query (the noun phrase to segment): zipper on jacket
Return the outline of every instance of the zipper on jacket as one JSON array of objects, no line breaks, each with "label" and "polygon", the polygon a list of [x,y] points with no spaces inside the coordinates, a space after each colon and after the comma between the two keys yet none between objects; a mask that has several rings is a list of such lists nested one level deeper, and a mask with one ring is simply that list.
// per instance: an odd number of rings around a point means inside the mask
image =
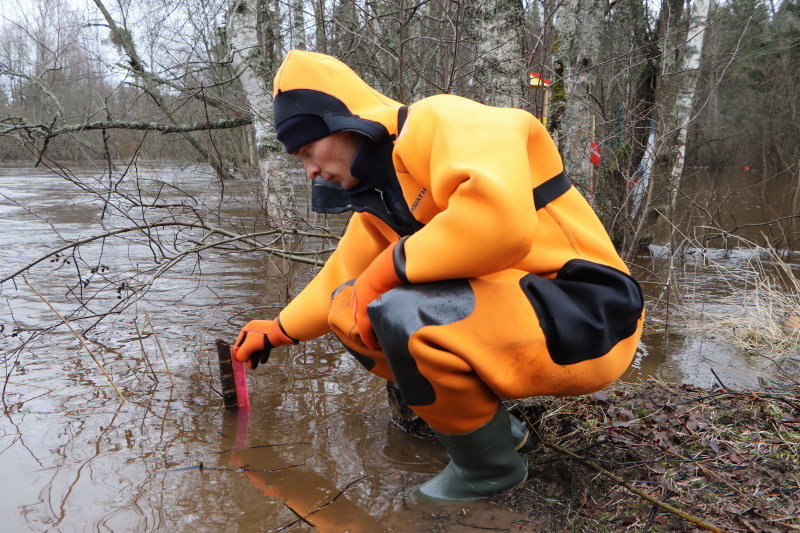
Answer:
[{"label": "zipper on jacket", "polygon": [[[387,213],[391,213],[391,211],[385,200],[383,190],[378,188],[373,188],[379,195],[383,206]],[[382,220],[388,225],[397,231],[394,224],[385,219],[382,215],[374,212],[374,216],[376,216]]]},{"label": "zipper on jacket", "polygon": [[384,194],[383,190],[378,188],[374,188],[374,189],[379,195],[382,204],[387,213],[392,214],[392,211],[388,205],[384,196]]}]

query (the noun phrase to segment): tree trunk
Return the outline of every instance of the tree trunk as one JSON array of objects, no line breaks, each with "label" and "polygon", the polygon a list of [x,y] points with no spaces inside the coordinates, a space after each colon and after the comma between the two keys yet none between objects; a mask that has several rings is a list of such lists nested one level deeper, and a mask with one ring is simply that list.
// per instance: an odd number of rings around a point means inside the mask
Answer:
[{"label": "tree trunk", "polygon": [[592,117],[595,112],[592,96],[595,89],[595,68],[599,54],[598,45],[601,41],[604,17],[605,3],[600,0],[567,0],[558,11],[556,23],[557,38],[559,45],[556,55],[556,61],[561,63],[563,70],[562,78],[564,86],[565,104],[564,114],[559,123],[559,140],[566,171],[570,178],[585,191],[591,191],[591,164],[589,160],[593,132]]},{"label": "tree trunk", "polygon": [[325,7],[325,0],[313,0],[313,8],[314,8],[316,51],[322,53],[329,53],[328,49],[327,30],[327,11]]},{"label": "tree trunk", "polygon": [[287,226],[300,217],[290,175],[283,166],[282,146],[276,139],[273,122],[272,97],[272,83],[277,63],[274,51],[279,48],[274,37],[277,15],[266,0],[238,0],[233,4],[228,20],[228,35],[231,51],[231,60],[239,76],[253,119],[253,126],[258,164],[257,170],[264,183],[265,196],[267,203],[267,213],[274,227]]},{"label": "tree trunk", "polygon": [[359,40],[359,18],[356,9],[356,3],[351,0],[338,0],[333,8],[333,28],[331,37],[329,41],[330,54],[344,61],[353,67],[352,57],[356,52]]},{"label": "tree trunk", "polygon": [[474,57],[470,65],[472,84],[477,92],[472,96],[489,105],[505,107],[525,107],[525,92],[528,82],[523,42],[524,14],[522,3],[518,0],[476,0],[466,7],[465,23]]},{"label": "tree trunk", "polygon": [[674,160],[670,178],[671,205],[674,209],[684,167],[687,135],[689,123],[692,121],[691,112],[694,105],[699,72],[700,61],[703,47],[709,8],[710,0],[695,0],[691,8],[688,33],[683,60],[683,69],[686,74],[681,83],[676,97],[673,118],[675,125],[675,145]]},{"label": "tree trunk", "polygon": [[[124,26],[118,26],[102,0],[94,0],[95,4],[101,12],[106,21],[112,36],[112,41],[119,46],[128,57],[128,62],[133,72],[139,79],[145,92],[165,115],[166,119],[176,126],[179,124],[174,112],[169,109],[162,94],[160,86],[161,82],[155,74],[147,70],[140,56],[129,29]],[[183,132],[182,135],[193,147],[212,167],[220,178],[228,179],[233,177],[219,157],[211,152],[208,147],[203,144],[193,132]]]},{"label": "tree trunk", "polygon": [[304,13],[304,4],[303,0],[294,0],[292,14],[292,32],[293,48],[302,50],[306,50],[305,18]]}]

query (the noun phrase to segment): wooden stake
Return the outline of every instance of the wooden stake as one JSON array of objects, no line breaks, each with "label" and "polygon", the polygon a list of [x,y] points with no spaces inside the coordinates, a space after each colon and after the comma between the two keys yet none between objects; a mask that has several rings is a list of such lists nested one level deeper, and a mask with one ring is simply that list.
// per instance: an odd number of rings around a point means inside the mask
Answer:
[{"label": "wooden stake", "polygon": [[221,388],[224,407],[227,409],[238,409],[238,403],[237,392],[232,357],[229,343],[217,338],[215,342],[217,348],[220,373]]}]

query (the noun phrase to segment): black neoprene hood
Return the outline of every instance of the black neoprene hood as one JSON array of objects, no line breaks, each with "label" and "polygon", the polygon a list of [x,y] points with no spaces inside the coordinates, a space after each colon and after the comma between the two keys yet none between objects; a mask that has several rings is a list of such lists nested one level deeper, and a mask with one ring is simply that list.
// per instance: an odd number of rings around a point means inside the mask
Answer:
[{"label": "black neoprene hood", "polygon": [[342,101],[331,95],[320,91],[309,89],[294,89],[285,91],[278,91],[273,101],[275,123],[279,124],[283,121],[298,115],[315,115],[321,117],[332,134],[338,131],[351,131],[359,133],[368,137],[374,141],[378,141],[387,136],[388,132],[382,124],[362,118],[352,113]]}]

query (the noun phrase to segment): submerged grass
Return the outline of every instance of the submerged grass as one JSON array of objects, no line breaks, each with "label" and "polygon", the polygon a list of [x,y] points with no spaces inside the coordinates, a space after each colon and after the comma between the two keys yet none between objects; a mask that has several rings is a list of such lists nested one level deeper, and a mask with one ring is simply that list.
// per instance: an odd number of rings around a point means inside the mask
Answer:
[{"label": "submerged grass", "polygon": [[724,313],[715,311],[707,291],[694,292],[691,283],[676,286],[681,304],[675,308],[683,314],[686,333],[719,336],[732,345],[748,353],[765,356],[781,363],[800,364],[800,278],[795,271],[798,267],[788,262],[783,254],[770,247],[764,248],[744,240],[739,240],[745,261],[732,264],[725,259],[715,259],[698,248],[702,259],[702,267],[714,273],[720,281],[719,293],[728,292],[723,297],[727,303]]}]

